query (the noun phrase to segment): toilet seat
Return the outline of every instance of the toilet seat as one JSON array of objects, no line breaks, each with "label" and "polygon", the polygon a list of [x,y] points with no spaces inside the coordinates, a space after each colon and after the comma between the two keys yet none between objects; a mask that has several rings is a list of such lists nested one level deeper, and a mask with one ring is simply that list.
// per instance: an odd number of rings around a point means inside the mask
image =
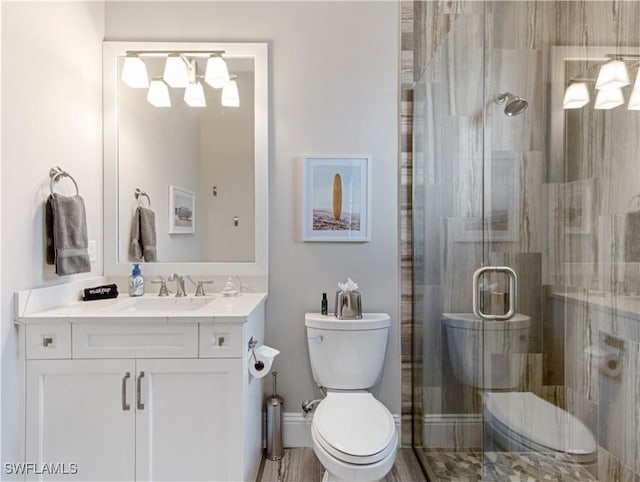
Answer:
[{"label": "toilet seat", "polygon": [[487,421],[492,429],[508,439],[537,452],[551,452],[565,454],[580,463],[592,463],[597,457],[597,445],[592,433],[581,421],[571,414],[529,392],[509,392],[507,393],[488,393],[484,396]]},{"label": "toilet seat", "polygon": [[312,425],[312,435],[324,450],[340,461],[352,464],[361,465],[373,464],[383,459],[395,451],[397,444],[397,433],[392,415],[384,405],[367,392],[329,392],[326,397],[318,406],[314,415]]}]

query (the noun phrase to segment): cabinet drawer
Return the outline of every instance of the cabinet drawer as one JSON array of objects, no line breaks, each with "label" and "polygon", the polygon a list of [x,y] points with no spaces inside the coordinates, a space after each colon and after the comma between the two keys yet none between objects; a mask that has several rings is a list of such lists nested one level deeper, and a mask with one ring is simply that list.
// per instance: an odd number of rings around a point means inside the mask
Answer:
[{"label": "cabinet drawer", "polygon": [[214,324],[200,324],[200,349],[199,353],[201,358],[241,358],[247,349],[243,345],[243,324]]},{"label": "cabinet drawer", "polygon": [[41,325],[26,325],[26,359],[66,359],[71,358],[71,324],[43,324]]},{"label": "cabinet drawer", "polygon": [[198,324],[184,324],[151,325],[141,324],[101,325],[77,324],[72,327],[73,337],[72,352],[74,358],[196,358],[198,354]]}]

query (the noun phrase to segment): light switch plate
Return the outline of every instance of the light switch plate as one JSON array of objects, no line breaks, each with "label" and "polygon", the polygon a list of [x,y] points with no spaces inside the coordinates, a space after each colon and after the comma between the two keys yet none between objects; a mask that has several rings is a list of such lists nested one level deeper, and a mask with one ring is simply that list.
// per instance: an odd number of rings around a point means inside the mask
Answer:
[{"label": "light switch plate", "polygon": [[88,252],[90,260],[91,263],[95,263],[97,260],[97,248],[96,241],[94,240],[89,240],[88,243]]}]

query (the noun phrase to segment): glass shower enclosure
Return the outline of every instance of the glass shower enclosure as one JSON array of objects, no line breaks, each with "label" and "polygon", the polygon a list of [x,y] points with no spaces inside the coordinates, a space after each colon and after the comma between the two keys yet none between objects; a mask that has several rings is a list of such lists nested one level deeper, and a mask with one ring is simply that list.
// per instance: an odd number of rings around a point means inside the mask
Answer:
[{"label": "glass shower enclosure", "polygon": [[435,1],[416,3],[415,34],[419,60],[413,96],[413,443],[431,480],[550,480],[633,480],[640,477],[640,125],[640,80],[636,82],[640,57],[640,4],[633,2]]}]

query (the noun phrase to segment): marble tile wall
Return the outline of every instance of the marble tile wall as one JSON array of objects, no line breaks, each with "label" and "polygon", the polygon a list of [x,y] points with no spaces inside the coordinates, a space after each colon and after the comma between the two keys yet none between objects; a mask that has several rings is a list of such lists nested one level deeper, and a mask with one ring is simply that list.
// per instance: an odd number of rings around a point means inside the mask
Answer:
[{"label": "marble tile wall", "polygon": [[[400,1],[401,59],[400,71],[401,85],[400,130],[401,149],[399,159],[400,185],[399,189],[400,203],[400,217],[401,295],[401,401],[402,446],[410,446],[412,442],[412,427],[411,420],[413,403],[412,398],[412,348],[413,338],[421,339],[420,333],[412,330],[413,267],[412,224],[412,133],[414,44],[414,1]],[[415,368],[420,371],[420,359],[415,359]]]},{"label": "marble tile wall", "polygon": [[[413,291],[414,409],[420,414],[452,413],[481,410],[475,395],[457,383],[452,373],[440,314],[444,312],[468,312],[471,308],[470,275],[482,260],[513,265],[522,276],[518,304],[532,318],[526,374],[521,389],[531,390],[580,418],[593,432],[599,443],[599,479],[612,481],[640,479],[640,362],[639,349],[640,321],[625,315],[618,307],[625,295],[640,295],[640,263],[625,258],[627,213],[640,208],[629,204],[631,197],[640,193],[640,172],[637,168],[640,149],[640,116],[623,108],[610,111],[578,110],[565,113],[563,157],[552,157],[550,151],[559,136],[549,128],[549,118],[558,114],[559,106],[550,107],[552,45],[583,46],[640,47],[640,3],[625,1],[581,1],[461,2],[449,1],[415,2],[413,10],[413,152],[412,247]],[[529,110],[519,117],[509,118],[490,100],[494,93],[510,91],[529,99]],[[598,366],[597,347],[620,349],[620,375],[612,376]],[[607,312],[590,309],[589,296],[606,291],[615,307]],[[554,294],[565,292],[586,293],[582,305],[572,305]],[[585,220],[573,225],[569,213],[583,211]],[[489,213],[489,228],[482,237],[482,213]],[[501,216],[507,198],[508,224]]]},{"label": "marble tile wall", "polygon": [[[640,429],[639,365],[638,353],[640,338],[640,307],[629,306],[628,295],[640,290],[640,265],[625,258],[626,218],[628,212],[639,209],[628,201],[640,191],[640,173],[637,168],[640,140],[637,135],[640,117],[622,107],[606,111],[594,110],[591,104],[582,109],[565,111],[563,184],[557,192],[565,191],[556,206],[561,215],[549,226],[565,243],[559,271],[546,271],[573,293],[573,298],[558,305],[547,325],[564,325],[564,369],[567,409],[586,423],[595,435],[599,445],[598,470],[599,479],[609,481],[640,480],[640,443],[637,436]],[[640,5],[635,2],[581,2],[565,2],[558,5],[556,45],[578,45],[587,47],[609,46],[614,50],[640,46],[640,35],[636,26],[640,20]],[[577,224],[566,214],[582,212]],[[616,355],[606,364],[602,357],[603,353]],[[589,71],[595,77],[598,68]]]}]

